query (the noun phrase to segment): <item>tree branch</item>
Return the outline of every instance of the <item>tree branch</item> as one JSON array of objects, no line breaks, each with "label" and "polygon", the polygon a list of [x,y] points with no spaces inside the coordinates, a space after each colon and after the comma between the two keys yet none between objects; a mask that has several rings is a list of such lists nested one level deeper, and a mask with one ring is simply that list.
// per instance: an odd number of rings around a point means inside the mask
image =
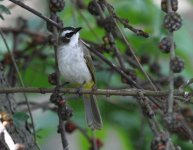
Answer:
[{"label": "tree branch", "polygon": [[[151,96],[155,97],[168,96],[169,91],[156,91],[137,89],[98,89],[96,90],[82,90],[78,93],[83,94],[92,94],[96,95],[115,96],[137,96],[140,91],[143,91],[144,96]],[[38,93],[42,94],[49,93],[53,93],[55,90],[55,88],[44,88],[26,87],[25,88],[19,87],[12,87],[8,88],[0,88],[0,94],[9,93]],[[63,88],[58,90],[59,93],[76,94],[77,94],[77,89],[75,88]],[[185,92],[176,90],[175,92],[174,90],[174,95],[177,96],[184,96]]]}]

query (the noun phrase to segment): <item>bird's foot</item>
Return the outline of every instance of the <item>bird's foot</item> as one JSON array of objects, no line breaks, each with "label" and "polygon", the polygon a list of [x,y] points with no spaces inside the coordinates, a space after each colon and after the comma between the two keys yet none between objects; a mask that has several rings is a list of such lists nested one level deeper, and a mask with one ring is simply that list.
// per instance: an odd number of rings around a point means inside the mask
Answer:
[{"label": "bird's foot", "polygon": [[82,96],[82,93],[81,92],[85,83],[84,81],[76,90],[76,93],[80,96]]},{"label": "bird's foot", "polygon": [[56,93],[57,92],[66,85],[70,84],[68,83],[70,82],[65,82],[61,84],[56,86],[55,89]]},{"label": "bird's foot", "polygon": [[81,97],[82,95],[81,90],[82,92],[83,86],[82,84],[81,86],[76,89],[76,93]]}]

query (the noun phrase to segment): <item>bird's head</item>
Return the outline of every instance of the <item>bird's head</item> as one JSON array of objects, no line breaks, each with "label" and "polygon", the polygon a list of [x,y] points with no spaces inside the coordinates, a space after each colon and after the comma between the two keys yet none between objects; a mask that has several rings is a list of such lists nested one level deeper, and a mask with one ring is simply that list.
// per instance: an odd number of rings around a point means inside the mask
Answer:
[{"label": "bird's head", "polygon": [[60,39],[59,39],[61,44],[70,44],[74,45],[78,43],[79,39],[79,32],[82,28],[80,27],[76,28],[72,27],[67,27],[63,28],[63,29],[60,35]]}]

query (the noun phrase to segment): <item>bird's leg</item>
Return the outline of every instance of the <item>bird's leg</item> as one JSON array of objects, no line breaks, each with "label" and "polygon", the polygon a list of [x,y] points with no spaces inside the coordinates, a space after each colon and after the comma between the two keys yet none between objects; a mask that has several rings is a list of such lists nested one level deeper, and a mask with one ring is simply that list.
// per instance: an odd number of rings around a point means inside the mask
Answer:
[{"label": "bird's leg", "polygon": [[92,90],[95,91],[97,90],[97,88],[95,84],[92,86]]},{"label": "bird's leg", "polygon": [[81,90],[82,92],[83,87],[86,82],[84,81],[77,89],[77,91],[76,91],[79,96],[82,96]]}]

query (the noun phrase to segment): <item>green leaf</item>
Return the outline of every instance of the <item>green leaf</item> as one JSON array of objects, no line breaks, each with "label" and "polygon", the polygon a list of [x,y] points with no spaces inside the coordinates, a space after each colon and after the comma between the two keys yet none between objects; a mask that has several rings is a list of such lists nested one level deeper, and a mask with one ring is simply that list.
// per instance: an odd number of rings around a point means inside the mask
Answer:
[{"label": "green leaf", "polygon": [[24,122],[27,121],[27,120],[29,117],[26,113],[22,112],[16,112],[15,114],[14,112],[13,118],[16,120]]},{"label": "green leaf", "polygon": [[0,5],[0,13],[11,14],[11,13],[7,7],[3,5]]},{"label": "green leaf", "polygon": [[24,124],[27,120],[29,117],[26,113],[22,112],[17,112],[15,113],[14,113],[13,117],[14,125],[17,127],[21,127],[21,125],[25,125]]},{"label": "green leaf", "polygon": [[36,129],[37,140],[38,138],[38,143],[40,144],[45,142],[45,138],[46,138],[52,135],[55,131],[53,128],[45,127],[41,128],[40,127],[37,131]]}]

